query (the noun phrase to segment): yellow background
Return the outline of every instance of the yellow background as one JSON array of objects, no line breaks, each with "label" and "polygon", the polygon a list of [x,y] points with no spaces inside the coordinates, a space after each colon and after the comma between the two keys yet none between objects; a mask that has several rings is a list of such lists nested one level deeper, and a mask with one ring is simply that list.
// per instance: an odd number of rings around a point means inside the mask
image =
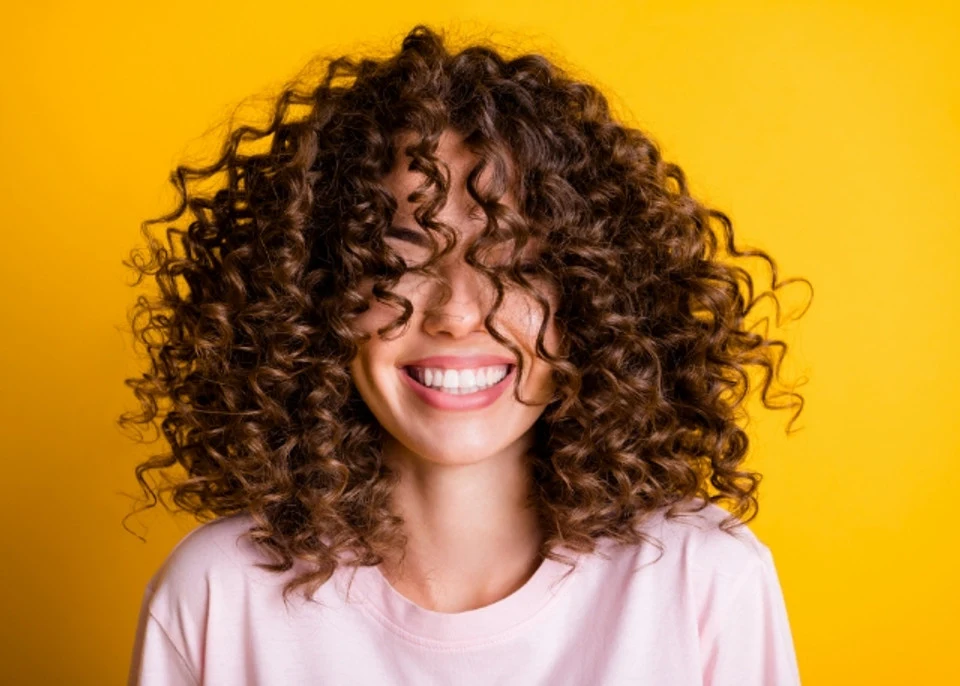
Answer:
[{"label": "yellow background", "polygon": [[[148,543],[121,528],[136,486],[132,468],[163,445],[136,446],[114,423],[121,412],[139,408],[122,380],[139,372],[124,321],[135,295],[121,261],[139,240],[139,222],[171,210],[175,196],[167,176],[178,162],[203,159],[218,139],[208,134],[243,98],[275,89],[316,54],[398,47],[401,36],[418,21],[547,53],[608,92],[616,110],[649,133],[688,174],[695,195],[732,216],[739,243],[769,250],[784,277],[805,276],[815,285],[814,302],[805,317],[778,333],[790,343],[784,379],[809,378],[798,433],[784,433],[790,413],[752,409],[750,465],[764,472],[760,515],[750,526],[773,551],[787,603],[804,685],[957,684],[957,529],[953,498],[960,492],[957,359],[960,144],[958,10],[943,2],[521,2],[225,2],[170,0],[155,3],[29,1],[7,7],[0,50],[3,243],[0,251],[2,486],[1,682],[15,684],[121,684],[125,678],[143,584],[193,523],[158,508],[128,522]],[[809,292],[799,284],[783,290],[788,310]]]}]

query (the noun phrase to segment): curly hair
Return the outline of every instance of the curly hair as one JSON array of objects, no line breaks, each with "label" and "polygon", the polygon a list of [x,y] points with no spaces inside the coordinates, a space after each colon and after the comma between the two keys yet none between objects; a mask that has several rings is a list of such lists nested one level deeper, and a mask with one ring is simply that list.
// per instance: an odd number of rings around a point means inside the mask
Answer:
[{"label": "curly hair", "polygon": [[[429,181],[410,197],[434,247],[422,273],[451,250],[457,236],[434,216],[445,201],[448,181],[435,154],[441,132],[454,129],[480,158],[467,180],[469,193],[486,214],[486,227],[465,260],[493,282],[501,303],[505,283],[528,290],[543,309],[549,307],[518,258],[525,241],[535,236],[545,242],[535,273],[556,283],[561,294],[555,317],[564,345],[555,357],[544,348],[542,326],[536,343],[537,356],[549,362],[557,391],[536,424],[530,499],[544,533],[540,556],[567,561],[555,548],[591,553],[603,536],[624,545],[651,540],[638,526],[657,510],[673,517],[723,500],[732,507],[721,528],[741,526],[757,515],[760,474],[742,468],[749,442],[741,426],[752,366],[765,370],[761,398],[767,409],[803,408],[801,395],[769,393],[787,344],[752,331],[744,322],[756,303],[793,279],[778,283],[776,263],[762,250],[737,250],[729,217],[691,198],[683,171],[645,134],[614,119],[604,95],[537,53],[507,58],[491,46],[475,43],[451,53],[442,33],[418,24],[404,37],[399,52],[385,59],[323,58],[325,76],[310,86],[289,80],[276,100],[268,128],[241,126],[229,134],[215,163],[206,167],[178,166],[171,178],[181,198],[173,213],[141,224],[151,258],[135,249],[123,264],[157,280],[157,298],[138,297],[129,324],[150,355],[150,371],[126,381],[141,404],[141,414],[122,414],[119,424],[152,424],[168,404],[159,428],[171,449],[136,466],[136,477],[152,508],[158,500],[143,474],[159,469],[176,506],[201,521],[247,512],[256,523],[247,535],[276,562],[258,567],[284,573],[300,560],[308,566],[284,586],[283,596],[304,585],[307,599],[342,565],[376,565],[404,545],[403,520],[388,507],[398,477],[382,460],[383,430],[357,393],[347,366],[366,339],[353,323],[369,306],[359,281],[374,278],[373,296],[402,310],[383,335],[408,323],[411,302],[389,290],[410,268],[383,238],[398,204],[381,182],[397,158],[400,133],[415,135],[403,150]],[[755,297],[749,272],[719,259],[718,223],[728,257],[760,256],[772,268],[772,290]],[[488,163],[500,174],[510,165],[517,211],[475,186]],[[512,239],[517,247],[510,264],[490,267],[477,260],[478,250]],[[149,225],[177,220],[189,209],[193,216],[187,231],[168,226],[166,247],[148,232]],[[188,180],[209,178],[227,172],[216,192],[188,191]],[[496,330],[492,311],[485,321],[489,335],[515,352],[522,375],[523,356]],[[265,140],[269,145],[248,154],[240,145]],[[180,466],[186,475],[177,480],[164,471]],[[306,117],[289,117],[293,106],[306,107]]]}]

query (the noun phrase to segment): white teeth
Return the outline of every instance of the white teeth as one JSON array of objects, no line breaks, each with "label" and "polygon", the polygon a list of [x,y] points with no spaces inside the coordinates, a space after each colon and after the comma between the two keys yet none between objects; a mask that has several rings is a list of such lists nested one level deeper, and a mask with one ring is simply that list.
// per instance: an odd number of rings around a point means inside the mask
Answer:
[{"label": "white teeth", "polygon": [[[462,385],[467,388],[477,386],[476,376],[473,370],[465,369],[460,372],[459,376],[459,380]],[[445,378],[445,388],[446,386],[446,376]]]},{"label": "white teeth", "polygon": [[466,394],[473,393],[500,382],[506,376],[508,369],[508,364],[488,367],[458,370],[452,369],[425,368],[409,367],[412,376],[422,384],[447,393],[456,394]]},{"label": "white teeth", "polygon": [[444,372],[443,376],[442,385],[444,389],[457,388],[459,385],[458,380],[459,376],[457,371],[449,369]]}]

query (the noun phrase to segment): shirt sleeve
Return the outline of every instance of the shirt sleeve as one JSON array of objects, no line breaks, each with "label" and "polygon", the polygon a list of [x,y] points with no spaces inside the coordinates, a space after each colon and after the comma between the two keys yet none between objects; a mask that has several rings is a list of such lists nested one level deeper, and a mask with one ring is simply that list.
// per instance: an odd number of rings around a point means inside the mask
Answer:
[{"label": "shirt sleeve", "polygon": [[149,608],[149,599],[153,591],[148,587],[140,610],[128,678],[128,686],[198,686],[199,682],[183,655],[160,622],[154,617]]},{"label": "shirt sleeve", "polygon": [[730,597],[701,638],[701,648],[704,686],[800,686],[800,680],[796,656],[784,598],[772,556],[768,548],[763,545],[758,563],[753,564],[732,589]]}]

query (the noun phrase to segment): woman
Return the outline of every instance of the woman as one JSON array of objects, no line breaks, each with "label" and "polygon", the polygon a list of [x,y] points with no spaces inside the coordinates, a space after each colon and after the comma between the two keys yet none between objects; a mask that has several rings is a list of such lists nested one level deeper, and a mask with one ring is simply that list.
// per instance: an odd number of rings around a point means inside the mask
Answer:
[{"label": "woman", "polygon": [[[603,95],[535,54],[507,60],[489,47],[473,46],[451,55],[437,32],[417,25],[390,59],[335,60],[308,94],[286,89],[269,130],[239,129],[210,169],[177,169],[184,202],[176,213],[147,224],[177,219],[189,206],[196,218],[180,236],[181,256],[149,236],[152,263],[137,266],[162,286],[159,301],[137,301],[148,322],[137,332],[152,356],[152,372],[130,382],[144,405],[138,423],[153,422],[159,399],[171,404],[161,427],[173,450],[137,467],[138,482],[152,496],[143,472],[181,465],[187,476],[162,490],[203,523],[180,542],[146,586],[130,672],[130,684],[687,684],[788,685],[800,683],[785,605],[770,551],[747,527],[761,475],[741,469],[748,439],[736,422],[750,365],[776,372],[781,343],[747,331],[743,318],[755,301],[748,273],[720,261],[710,219],[722,222],[730,255],[768,255],[735,250],[729,218],[691,199],[680,168],[663,160],[648,137],[613,120]],[[187,190],[186,177],[206,178],[226,170],[226,186],[209,198]],[[269,136],[270,150],[246,155],[241,144]],[[290,104],[307,105],[306,118],[286,121]]]}]

